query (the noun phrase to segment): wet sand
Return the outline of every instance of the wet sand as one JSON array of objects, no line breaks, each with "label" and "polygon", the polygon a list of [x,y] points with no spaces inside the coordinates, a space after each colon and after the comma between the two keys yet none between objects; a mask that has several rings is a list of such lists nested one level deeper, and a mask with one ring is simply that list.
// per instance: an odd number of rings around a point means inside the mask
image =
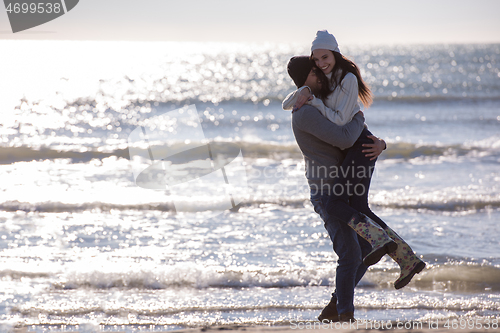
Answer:
[{"label": "wet sand", "polygon": [[[480,318],[474,319],[470,318],[464,319],[457,319],[445,321],[429,321],[425,322],[417,321],[387,321],[383,322],[365,321],[361,321],[350,323],[328,323],[330,324],[315,322],[292,322],[288,325],[275,326],[257,325],[236,325],[206,326],[193,328],[177,329],[163,325],[118,325],[118,331],[116,325],[96,327],[93,329],[89,327],[84,327],[83,332],[109,332],[118,333],[141,332],[206,333],[220,333],[227,331],[234,333],[298,333],[302,331],[311,332],[322,332],[333,331],[343,333],[366,332],[379,332],[388,331],[399,332],[432,333],[458,332],[467,333],[477,333],[500,332],[499,323],[500,319],[496,318]],[[50,325],[49,331],[59,332],[57,333],[81,332],[82,327],[74,326],[70,329],[65,326]],[[30,324],[29,330],[27,326],[13,328],[7,331],[10,333],[26,333],[34,330]]]},{"label": "wet sand", "polygon": [[381,331],[432,333],[467,332],[500,332],[498,325],[489,326],[489,328],[485,328],[485,320],[479,320],[469,321],[470,326],[463,323],[461,327],[458,319],[455,323],[443,321],[443,322],[379,322],[378,323],[372,322],[340,323],[324,324],[307,322],[303,323],[295,323],[285,326],[265,326],[255,325],[251,326],[241,325],[205,327],[179,330],[174,332],[183,333],[214,333],[224,331],[229,331],[245,333],[296,333],[301,331],[314,332],[322,332],[334,330],[336,332],[348,333],[359,332],[383,332]]}]

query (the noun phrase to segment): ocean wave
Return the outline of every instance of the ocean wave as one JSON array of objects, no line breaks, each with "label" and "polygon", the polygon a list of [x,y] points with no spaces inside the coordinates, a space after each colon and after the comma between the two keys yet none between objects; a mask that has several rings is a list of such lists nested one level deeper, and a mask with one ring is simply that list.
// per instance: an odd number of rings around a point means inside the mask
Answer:
[{"label": "ocean wave", "polygon": [[[288,86],[270,91],[251,91],[243,96],[212,94],[204,94],[196,96],[191,93],[186,93],[182,95],[166,97],[164,96],[156,96],[152,99],[128,100],[126,106],[122,106],[122,110],[125,109],[133,110],[145,106],[149,109],[152,105],[171,104],[179,106],[195,104],[212,104],[216,106],[230,104],[251,104],[255,105],[260,104],[268,105],[271,103],[281,104],[285,97],[295,89],[295,86]],[[373,102],[383,102],[385,101],[407,103],[457,102],[480,102],[499,101],[500,97],[496,93],[485,94],[480,92],[463,95],[461,91],[458,91],[454,94],[444,95],[439,92],[431,92],[411,94],[415,92],[411,91],[406,94],[393,95],[391,90],[388,94],[374,92]],[[87,108],[91,108],[98,104],[92,97],[80,98],[74,101],[64,101],[68,108],[74,107],[79,108],[83,107]],[[109,111],[120,111],[114,109],[112,105],[107,105]],[[154,96],[155,92],[144,92],[150,96]]]},{"label": "ocean wave", "polygon": [[[22,146],[20,147],[0,147],[0,164],[10,164],[18,162],[36,161],[43,160],[69,159],[74,163],[83,163],[88,162],[94,159],[103,159],[113,156],[119,158],[129,159],[130,157],[128,149],[117,149],[109,148],[108,151],[104,152],[97,149],[87,148],[83,151],[67,150],[60,150],[48,147],[33,148],[31,147]],[[296,144],[285,144],[262,142],[240,142],[234,142],[240,147],[244,156],[248,158],[260,158],[264,157],[280,159],[286,156],[293,158],[301,158],[300,150]],[[178,146],[182,145],[186,146],[184,142],[174,143],[167,145],[153,145],[149,148],[153,151],[157,151],[161,154],[162,151],[166,152],[170,149],[174,149]],[[218,152],[222,154],[226,153],[231,154],[231,146],[225,146],[223,142],[212,142],[211,145],[216,145]],[[206,143],[199,143],[200,146]],[[193,141],[192,146],[196,145]]]},{"label": "ocean wave", "polygon": [[[86,288],[95,289],[141,289],[150,290],[180,288],[195,288],[199,289],[214,288],[286,288],[316,286],[334,286],[335,269],[330,267],[326,268],[319,267],[309,268],[298,267],[280,268],[238,267],[233,268],[219,267],[207,267],[191,264],[178,264],[169,266],[121,271],[111,271],[108,267],[90,271],[75,271],[65,274],[52,284],[52,288],[59,290],[69,290]],[[430,265],[424,271],[414,278],[412,284],[414,288],[425,290],[477,291],[486,290],[500,291],[500,268],[490,265],[482,265],[463,262],[454,262],[438,265]],[[392,283],[399,275],[399,268],[376,268],[367,272],[365,284],[392,289]]]},{"label": "ocean wave", "polygon": [[[382,194],[377,194],[371,201],[372,205],[382,208],[392,209],[415,210],[424,210],[440,212],[471,211],[479,211],[485,209],[496,209],[500,208],[500,197],[492,195],[488,196],[483,195],[479,196],[472,196],[469,198],[459,196],[453,197],[443,197],[440,199],[433,198],[432,200],[425,197],[420,198],[413,195],[407,198],[399,196],[393,200],[386,195]],[[147,211],[176,212],[174,204],[167,202],[156,202],[132,204],[120,204],[105,202],[100,202],[68,203],[49,201],[45,202],[22,202],[15,200],[0,202],[0,211],[13,212],[19,211],[30,212],[60,213],[65,212],[99,211],[104,212],[113,210],[120,211]],[[305,195],[304,197],[292,198],[253,198],[245,200],[230,210],[233,212],[237,212],[241,209],[252,207],[262,207],[263,205],[280,207],[297,208],[302,208],[309,204],[309,198]],[[207,206],[207,211],[210,210],[211,206]]]},{"label": "ocean wave", "polygon": [[[197,306],[181,306],[174,308],[166,306],[153,307],[149,306],[127,306],[121,303],[119,306],[89,305],[80,304],[74,307],[54,308],[43,306],[32,306],[28,307],[16,306],[9,309],[11,313],[36,317],[40,315],[64,317],[101,313],[108,316],[123,316],[127,319],[122,325],[130,325],[130,315],[143,317],[139,324],[144,325],[158,325],[157,318],[161,316],[169,316],[181,314],[198,314],[246,312],[261,312],[269,313],[275,311],[290,311],[319,310],[323,309],[324,304],[311,303],[307,304],[297,304],[241,305],[237,304],[233,305]],[[392,309],[400,311],[404,310],[461,311],[497,311],[499,304],[493,301],[489,302],[469,302],[465,304],[460,301],[436,301],[436,299],[426,299],[419,302],[412,301],[405,304],[396,302],[392,304],[363,301],[363,303],[355,304],[357,309],[370,310],[382,310],[386,311]],[[265,324],[266,320],[256,322],[254,318],[238,319],[238,324],[261,324]],[[180,319],[175,325],[189,326],[194,323]],[[273,321],[273,324],[290,324],[290,321]],[[51,325],[57,325],[57,322],[52,322]],[[440,316],[438,319],[447,319]],[[59,324],[65,325],[65,321]],[[450,314],[452,318],[456,315]]]},{"label": "ocean wave", "polygon": [[110,316],[124,314],[123,313],[146,316],[160,316],[173,315],[182,313],[213,312],[251,311],[293,310],[320,309],[320,306],[288,305],[283,305],[276,304],[272,305],[261,305],[243,306],[239,305],[227,306],[202,306],[196,307],[190,306],[186,306],[175,308],[159,308],[155,309],[149,308],[140,308],[136,307],[127,309],[122,306],[116,308],[110,307],[105,307],[97,305],[92,307],[83,307],[60,309],[36,308],[32,307],[28,308],[18,307],[14,307],[10,309],[11,312],[26,315],[42,314],[49,315],[72,316],[79,316],[94,313],[103,313]]},{"label": "ocean wave", "polygon": [[201,289],[210,288],[240,288],[253,287],[276,288],[285,288],[303,286],[327,286],[334,282],[330,279],[335,274],[329,269],[313,269],[291,268],[286,269],[274,268],[237,268],[213,267],[202,267],[190,264],[180,264],[154,269],[138,270],[122,272],[102,271],[74,272],[70,273],[61,280],[52,284],[53,289],[77,289],[81,288],[104,289],[118,288],[129,289],[146,289],[195,288]]},{"label": "ocean wave", "polygon": [[[380,159],[410,159],[420,157],[458,157],[462,156],[483,157],[500,155],[500,140],[496,137],[483,142],[460,144],[420,144],[404,142],[388,143],[388,147],[380,157]],[[128,149],[110,147],[105,151],[95,148],[85,148],[85,151],[68,149],[67,150],[44,147],[37,148],[24,146],[18,147],[0,147],[0,164],[11,164],[17,162],[39,160],[69,159],[74,163],[83,163],[95,159],[104,159],[112,156],[129,159],[129,153]],[[299,148],[295,142],[289,143],[268,142],[232,141],[240,147],[245,158],[269,158],[279,160],[285,158],[302,158]],[[186,143],[182,142],[173,142],[166,145],[151,145],[150,149],[154,151],[168,151]],[[231,146],[225,146],[223,142],[214,141],[209,144],[217,146],[217,151],[224,154],[225,148],[230,155]],[[115,146],[122,146],[126,144],[120,142]],[[190,144],[195,146],[195,141]],[[198,143],[203,146],[206,143]]]},{"label": "ocean wave", "polygon": [[487,146],[479,143],[455,144],[419,144],[403,142],[388,143],[388,147],[380,157],[380,159],[411,159],[419,157],[459,157],[466,156],[475,157],[479,156],[483,157],[492,156],[496,156],[500,154],[500,150],[498,146],[500,142],[497,138],[491,143]]},{"label": "ocean wave", "polygon": [[36,279],[37,278],[48,278],[52,276],[54,274],[47,272],[37,272],[21,271],[10,269],[3,269],[5,270],[0,270],[0,277],[7,277],[11,279],[18,280],[24,278]]},{"label": "ocean wave", "polygon": [[47,147],[34,148],[23,146],[19,147],[0,147],[0,164],[9,164],[17,162],[30,161],[64,159],[71,159],[73,163],[83,162],[87,162],[93,159],[101,159],[113,156],[125,158],[129,158],[128,149],[116,149],[110,152],[102,152],[95,150],[82,151],[64,150],[59,150]]},{"label": "ocean wave", "polygon": [[[500,267],[487,264],[481,264],[459,260],[447,263],[428,265],[424,271],[414,277],[411,283],[412,287],[419,290],[435,290],[455,292],[467,292],[496,291],[500,290]],[[400,269],[395,267],[391,268],[373,266],[366,275],[369,280],[376,285],[391,288],[393,280],[399,277]],[[426,256],[426,261],[433,262],[432,256]]]},{"label": "ocean wave", "polygon": [[415,280],[416,288],[431,289],[435,290],[440,289],[450,291],[464,291],[464,292],[489,290],[496,291],[500,291],[500,268],[486,265],[456,264],[445,264],[441,265],[435,265],[429,269]]},{"label": "ocean wave", "polygon": [[403,198],[399,197],[397,201],[381,200],[372,200],[373,204],[383,208],[414,210],[423,210],[447,212],[460,211],[478,211],[487,208],[491,208],[495,209],[500,208],[500,196],[488,196],[482,195],[478,198],[468,198],[458,197],[452,198],[448,197],[444,197],[439,200],[431,200],[424,198],[417,198],[413,197],[409,198]]},{"label": "ocean wave", "polygon": [[406,103],[422,103],[445,102],[478,102],[499,101],[500,99],[498,95],[490,94],[492,95],[461,95],[457,94],[451,95],[433,94],[411,95],[387,95],[379,94],[374,96],[373,101],[386,101]]},{"label": "ocean wave", "polygon": [[134,210],[155,210],[167,212],[171,211],[175,211],[174,205],[169,203],[128,204],[117,204],[102,202],[74,203],[53,202],[53,201],[33,203],[25,202],[20,202],[16,200],[0,203],[0,210],[11,212],[19,211],[30,212],[47,212],[51,213],[72,212],[77,212],[93,210],[102,211],[119,210],[117,211]]}]

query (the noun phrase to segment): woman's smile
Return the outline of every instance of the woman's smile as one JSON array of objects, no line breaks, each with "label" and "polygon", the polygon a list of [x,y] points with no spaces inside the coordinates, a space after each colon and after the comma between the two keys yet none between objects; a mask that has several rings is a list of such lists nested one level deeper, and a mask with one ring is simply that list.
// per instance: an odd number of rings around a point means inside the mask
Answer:
[{"label": "woman's smile", "polygon": [[335,59],[332,51],[324,49],[317,49],[312,52],[312,57],[315,62],[317,67],[321,69],[323,73],[327,74],[331,73],[335,65]]}]

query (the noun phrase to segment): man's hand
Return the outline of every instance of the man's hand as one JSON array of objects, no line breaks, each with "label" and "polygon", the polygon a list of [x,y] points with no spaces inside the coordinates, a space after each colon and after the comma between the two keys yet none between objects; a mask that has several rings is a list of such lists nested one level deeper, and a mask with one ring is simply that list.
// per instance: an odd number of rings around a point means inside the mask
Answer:
[{"label": "man's hand", "polygon": [[364,155],[367,157],[371,157],[370,160],[373,160],[377,158],[382,152],[386,147],[386,144],[384,140],[377,137],[373,135],[367,136],[375,142],[372,144],[364,144],[361,146],[369,148],[361,151],[364,153],[368,153]]},{"label": "man's hand", "polygon": [[304,89],[298,94],[297,100],[293,108],[292,112],[296,111],[301,107],[308,101],[312,99],[313,95],[312,94],[308,88]]}]

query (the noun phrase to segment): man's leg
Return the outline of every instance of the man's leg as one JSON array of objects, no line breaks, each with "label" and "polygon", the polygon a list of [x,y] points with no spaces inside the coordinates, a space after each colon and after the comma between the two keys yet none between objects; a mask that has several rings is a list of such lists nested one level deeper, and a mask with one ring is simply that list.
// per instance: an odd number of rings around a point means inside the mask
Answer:
[{"label": "man's leg", "polygon": [[337,300],[337,310],[339,314],[351,312],[354,312],[354,288],[366,271],[366,267],[362,261],[362,251],[358,241],[358,236],[353,229],[335,218],[331,218],[324,224],[333,242],[333,248],[338,257],[338,265],[336,271],[336,289],[335,293]]},{"label": "man's leg", "polygon": [[[332,317],[332,313],[337,313],[337,289],[332,293],[332,297],[330,303],[323,310],[319,318],[320,321],[327,319]],[[358,242],[360,246],[361,250],[361,257],[364,258],[371,251],[372,247],[368,242],[358,235]],[[362,261],[358,267],[356,271],[355,282],[355,288],[363,277],[366,272],[368,268]]]},{"label": "man's leg", "polygon": [[354,289],[356,285],[362,277],[366,270],[366,266],[362,264],[362,250],[358,242],[358,236],[353,229],[333,216],[330,216],[325,209],[325,204],[328,199],[328,195],[313,195],[311,201],[315,210],[321,217],[324,221],[324,225],[333,243],[333,248],[338,257],[338,264],[336,272],[336,290],[333,295],[337,300],[337,310],[339,314],[355,311],[353,302],[354,294]]}]

